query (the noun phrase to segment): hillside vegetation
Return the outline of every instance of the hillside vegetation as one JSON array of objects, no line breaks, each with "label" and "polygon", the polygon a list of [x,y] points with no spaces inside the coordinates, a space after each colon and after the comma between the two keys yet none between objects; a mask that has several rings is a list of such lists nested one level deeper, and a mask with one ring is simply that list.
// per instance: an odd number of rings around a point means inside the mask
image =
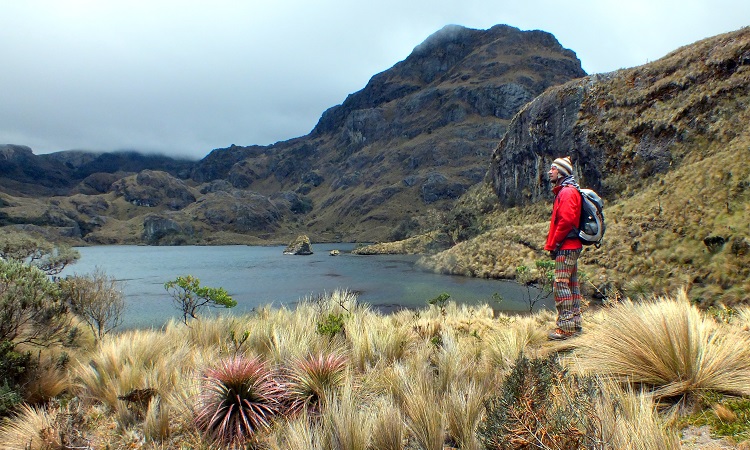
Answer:
[{"label": "hillside vegetation", "polygon": [[[546,342],[546,332],[555,322],[552,314],[545,311],[527,317],[495,315],[487,305],[470,307],[445,304],[384,316],[358,303],[352,293],[336,292],[329,297],[304,300],[295,310],[263,308],[251,315],[168,323],[163,330],[132,331],[104,337],[98,346],[79,335],[80,348],[67,347],[66,362],[43,372],[35,382],[34,397],[0,427],[0,447],[7,449],[93,448],[132,449],[395,449],[640,449],[655,450],[692,448],[693,427],[706,427],[721,436],[710,440],[717,445],[749,441],[746,419],[750,413],[750,340],[747,308],[739,309],[729,322],[700,312],[683,294],[654,303],[623,303],[600,311],[585,311],[586,333],[561,345]],[[49,346],[43,359],[60,360],[60,348]]]},{"label": "hillside vegetation", "polygon": [[470,208],[491,190],[498,195],[499,207],[489,215],[477,214],[477,229],[484,232],[422,262],[425,267],[442,272],[485,277],[512,277],[515,267],[545,256],[540,250],[546,235],[552,199],[544,175],[554,156],[571,155],[582,185],[596,188],[604,198],[607,229],[603,247],[585,249],[581,261],[591,287],[636,297],[687,288],[691,298],[705,304],[747,302],[750,298],[750,165],[745,163],[750,156],[750,132],[748,128],[750,97],[750,29],[744,29],[685,46],[650,64],[582,79],[552,88],[529,104],[514,118],[494,154],[491,170],[492,183],[476,189],[461,201]]}]

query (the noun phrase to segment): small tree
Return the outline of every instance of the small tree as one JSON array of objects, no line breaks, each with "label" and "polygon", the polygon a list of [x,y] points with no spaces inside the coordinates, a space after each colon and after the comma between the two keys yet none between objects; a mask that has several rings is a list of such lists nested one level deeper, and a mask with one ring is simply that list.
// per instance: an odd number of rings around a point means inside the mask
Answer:
[{"label": "small tree", "polygon": [[2,259],[18,261],[37,267],[48,275],[57,275],[68,265],[72,264],[80,258],[80,254],[76,250],[65,244],[54,244],[41,237],[21,232],[12,231],[8,232],[4,231],[0,236],[0,255]]},{"label": "small tree", "polygon": [[[542,260],[535,261],[535,268],[532,269],[524,265],[516,267],[516,278],[517,282],[525,285],[527,289],[526,300],[530,313],[532,312],[535,305],[540,301],[549,297],[552,292],[552,288],[554,281],[554,261]],[[536,286],[537,292],[533,294],[531,288]]]},{"label": "small tree", "polygon": [[112,277],[107,276],[104,272],[97,268],[93,274],[84,276],[67,277],[59,282],[63,296],[69,306],[71,311],[85,321],[99,340],[122,323],[122,317],[125,307],[123,294],[117,281]]},{"label": "small tree", "polygon": [[201,286],[198,278],[189,275],[184,277],[178,277],[174,280],[165,283],[164,287],[171,295],[176,306],[183,314],[183,321],[186,325],[189,317],[197,319],[197,311],[202,307],[215,307],[232,308],[238,304],[223,288],[214,288]]}]

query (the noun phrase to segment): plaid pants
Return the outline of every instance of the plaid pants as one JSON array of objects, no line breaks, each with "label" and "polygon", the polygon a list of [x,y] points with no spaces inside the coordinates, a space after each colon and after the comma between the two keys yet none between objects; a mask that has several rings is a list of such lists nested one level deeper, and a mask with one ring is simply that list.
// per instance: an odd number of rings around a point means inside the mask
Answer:
[{"label": "plaid pants", "polygon": [[580,289],[577,276],[577,261],[582,249],[576,250],[566,250],[558,251],[555,261],[555,265],[553,291],[556,309],[558,314],[556,327],[566,332],[580,331],[582,327],[581,322],[581,298]]}]

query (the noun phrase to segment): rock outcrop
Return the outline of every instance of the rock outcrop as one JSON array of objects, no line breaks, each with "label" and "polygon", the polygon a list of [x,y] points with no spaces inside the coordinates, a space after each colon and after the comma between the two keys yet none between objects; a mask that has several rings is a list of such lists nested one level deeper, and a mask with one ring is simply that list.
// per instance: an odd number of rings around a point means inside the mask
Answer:
[{"label": "rock outcrop", "polygon": [[286,247],[283,253],[293,255],[309,255],[313,254],[312,247],[309,237],[306,235],[300,235],[291,243]]},{"label": "rock outcrop", "polygon": [[173,210],[179,210],[194,202],[196,198],[192,192],[183,181],[177,179],[165,172],[145,170],[136,175],[124,178],[112,184],[112,190],[116,195],[121,196],[127,201],[137,206],[153,207],[164,205]]},{"label": "rock outcrop", "polygon": [[191,225],[183,225],[171,218],[162,215],[150,214],[145,217],[143,224],[143,241],[150,244],[155,244],[164,243],[165,238],[170,237],[178,237],[178,242],[166,242],[169,243],[180,243],[179,238],[184,240],[184,236],[193,236],[193,229]]}]

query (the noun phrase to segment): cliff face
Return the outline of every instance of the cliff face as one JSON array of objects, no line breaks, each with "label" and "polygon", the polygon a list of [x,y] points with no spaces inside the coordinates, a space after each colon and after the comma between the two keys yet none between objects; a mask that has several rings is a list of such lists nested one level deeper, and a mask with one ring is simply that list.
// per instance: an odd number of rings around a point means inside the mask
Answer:
[{"label": "cliff face", "polygon": [[750,29],[746,29],[704,40],[677,50],[657,61],[643,66],[575,80],[549,90],[524,107],[514,119],[492,155],[490,172],[495,190],[501,202],[507,205],[528,204],[550,196],[546,173],[552,160],[559,156],[570,155],[583,184],[592,187],[611,200],[649,186],[654,176],[678,170],[685,164],[725,151],[743,141],[747,135],[746,117],[750,84]]}]

